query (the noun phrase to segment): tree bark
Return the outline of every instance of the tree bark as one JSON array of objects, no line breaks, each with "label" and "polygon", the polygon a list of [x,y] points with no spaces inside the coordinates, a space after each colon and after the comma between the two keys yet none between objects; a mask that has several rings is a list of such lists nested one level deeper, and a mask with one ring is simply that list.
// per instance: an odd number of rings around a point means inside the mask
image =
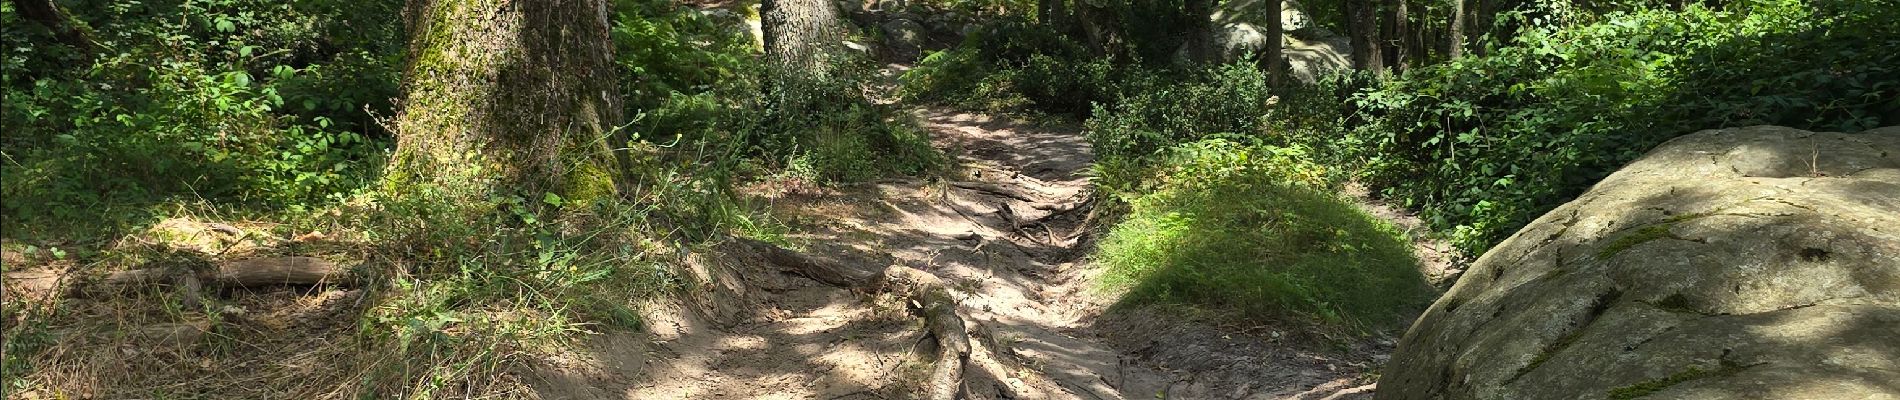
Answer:
[{"label": "tree bark", "polygon": [[545,0],[531,4],[502,0],[410,0],[405,11],[409,39],[400,110],[394,121],[399,139],[386,184],[395,190],[415,185],[431,186],[457,197],[513,193],[539,199],[543,193],[556,193],[573,203],[611,197],[625,181],[624,156],[609,149],[626,139],[613,130],[623,120],[608,28],[611,9],[607,0]]},{"label": "tree bark", "polygon": [[1451,20],[1448,25],[1446,54],[1449,59],[1456,59],[1462,57],[1463,54],[1466,13],[1465,0],[1450,0],[1452,4],[1452,13]]},{"label": "tree bark", "polygon": [[761,5],[763,40],[768,58],[781,73],[795,73],[804,78],[821,79],[831,77],[832,56],[842,37],[838,11],[834,0],[762,0]]},{"label": "tree bark", "polygon": [[1388,16],[1386,24],[1390,27],[1385,41],[1386,45],[1385,51],[1387,59],[1386,65],[1397,71],[1402,71],[1408,68],[1412,55],[1408,46],[1407,39],[1411,37],[1407,7],[1408,0],[1388,0]]},{"label": "tree bark", "polygon": [[1281,16],[1283,11],[1283,0],[1265,0],[1266,4],[1264,9],[1268,18],[1267,22],[1266,41],[1262,62],[1266,63],[1270,86],[1279,87],[1288,81],[1285,76],[1287,72],[1284,60],[1284,30]]},{"label": "tree bark", "polygon": [[1213,60],[1212,51],[1212,36],[1213,32],[1212,11],[1215,0],[1185,0],[1185,11],[1190,21],[1185,44],[1188,51],[1189,59],[1194,63],[1207,63]]},{"label": "tree bark", "polygon": [[1353,65],[1356,69],[1378,72],[1383,71],[1375,6],[1372,0],[1348,0],[1343,2],[1349,17],[1348,28],[1352,50],[1351,57]]}]

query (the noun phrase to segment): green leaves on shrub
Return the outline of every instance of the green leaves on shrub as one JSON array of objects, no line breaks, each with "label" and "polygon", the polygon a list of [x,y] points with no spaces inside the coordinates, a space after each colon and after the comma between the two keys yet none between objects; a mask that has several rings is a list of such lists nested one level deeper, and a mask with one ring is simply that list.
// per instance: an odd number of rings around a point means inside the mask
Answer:
[{"label": "green leaves on shrub", "polygon": [[1436,227],[1452,232],[1455,243],[1474,255],[1663,141],[1703,129],[1768,124],[1818,130],[1851,132],[1900,122],[1900,26],[1891,23],[1900,13],[1891,1],[1746,1],[1721,11],[1695,7],[1679,12],[1659,9],[1607,14],[1586,25],[1527,28],[1511,43],[1484,57],[1473,57],[1417,70],[1351,98],[1361,113],[1350,117],[1365,122],[1350,133],[1353,141],[1371,145],[1341,149],[1367,164],[1362,178],[1422,212]]},{"label": "green leaves on shrub", "polygon": [[1409,244],[1395,228],[1361,211],[1326,188],[1323,168],[1308,161],[1295,149],[1244,145],[1218,139],[1187,143],[1166,152],[1154,178],[1158,183],[1154,190],[1129,196],[1130,214],[1102,240],[1098,260],[1109,268],[1102,282],[1110,287],[1130,289],[1122,303],[1184,303],[1239,313],[1246,318],[1310,318],[1368,328],[1388,328],[1402,322],[1399,316],[1424,304],[1431,293],[1417,269]]}]

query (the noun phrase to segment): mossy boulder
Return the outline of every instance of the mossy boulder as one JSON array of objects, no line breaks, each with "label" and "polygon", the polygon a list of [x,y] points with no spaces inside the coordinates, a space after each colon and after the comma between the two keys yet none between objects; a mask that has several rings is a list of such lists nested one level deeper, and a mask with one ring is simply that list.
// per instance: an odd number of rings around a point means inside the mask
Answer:
[{"label": "mossy boulder", "polygon": [[1853,134],[1817,133],[1782,127],[1760,126],[1699,132],[1672,140],[1603,180],[1585,194],[1541,217],[1481,257],[1407,332],[1378,384],[1378,399],[1599,399],[1603,398],[1782,399],[1900,399],[1900,126]]}]

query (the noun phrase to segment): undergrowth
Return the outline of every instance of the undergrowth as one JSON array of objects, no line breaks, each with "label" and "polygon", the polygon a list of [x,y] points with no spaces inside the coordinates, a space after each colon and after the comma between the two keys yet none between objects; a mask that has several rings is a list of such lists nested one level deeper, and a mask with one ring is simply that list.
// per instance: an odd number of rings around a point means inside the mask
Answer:
[{"label": "undergrowth", "polygon": [[1815,130],[1851,132],[1900,123],[1900,76],[1893,68],[1900,59],[1900,31],[1891,23],[1900,7],[1890,1],[1778,1],[1739,1],[1719,11],[1694,5],[1685,10],[1647,9],[1605,14],[1586,24],[1532,26],[1490,54],[1422,68],[1344,98],[1319,101],[1349,101],[1358,112],[1341,116],[1339,127],[1356,146],[1342,148],[1339,158],[1363,167],[1360,179],[1383,190],[1383,195],[1419,210],[1423,217],[1469,253],[1478,254],[1543,213],[1581,193],[1597,181],[1666,140],[1705,129],[1768,124]]},{"label": "undergrowth", "polygon": [[1419,273],[1409,243],[1395,227],[1361,211],[1329,189],[1322,167],[1304,160],[1299,149],[1257,145],[1243,145],[1218,138],[1184,144],[1169,150],[1152,173],[1154,188],[1125,195],[1129,213],[1104,236],[1096,259],[1107,268],[1101,284],[1128,290],[1119,304],[1182,303],[1226,311],[1243,319],[1312,319],[1327,323],[1370,329],[1386,329],[1401,325],[1406,315],[1430,300],[1432,292]]},{"label": "undergrowth", "polygon": [[[417,398],[526,396],[525,367],[589,334],[641,329],[640,304],[698,284],[676,272],[684,257],[729,234],[779,242],[784,227],[733,191],[744,182],[796,179],[828,184],[934,171],[944,163],[915,121],[894,107],[866,100],[864,75],[854,73],[807,85],[771,85],[740,19],[655,0],[616,1],[612,32],[632,141],[613,145],[630,156],[637,181],[620,188],[619,201],[570,202],[546,193],[452,193],[458,188],[379,185],[394,136],[378,120],[392,115],[403,63],[401,2],[273,2],[229,0],[148,3],[116,0],[78,4],[66,10],[101,46],[91,50],[62,43],[7,3],[0,3],[5,45],[1,147],[5,273],[66,273],[75,280],[135,269],[201,270],[221,260],[284,255],[315,255],[349,267],[358,285],[234,290],[194,307],[179,289],[163,286],[84,297],[9,298],[0,303],[3,391],[57,397],[128,398]],[[167,230],[177,225],[236,225],[243,234],[227,238],[207,227],[182,234]],[[180,327],[190,341],[146,334],[154,327]],[[207,247],[190,243],[208,237],[222,238]]]}]

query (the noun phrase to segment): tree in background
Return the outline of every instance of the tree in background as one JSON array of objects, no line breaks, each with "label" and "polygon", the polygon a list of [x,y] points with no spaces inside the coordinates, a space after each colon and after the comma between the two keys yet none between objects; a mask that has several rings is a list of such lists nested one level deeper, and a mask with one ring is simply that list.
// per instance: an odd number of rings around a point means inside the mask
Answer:
[{"label": "tree in background", "polygon": [[1466,5],[1464,0],[1450,0],[1452,5],[1452,10],[1450,22],[1448,23],[1446,39],[1446,49],[1445,54],[1450,59],[1456,59],[1462,57],[1463,53],[1464,41]]},{"label": "tree in background", "polygon": [[1383,67],[1378,30],[1376,7],[1372,0],[1343,0],[1342,4],[1348,17],[1347,28],[1351,46],[1351,60],[1354,68],[1369,71],[1382,71]]},{"label": "tree in background", "polygon": [[1188,59],[1196,63],[1207,63],[1215,59],[1213,52],[1213,26],[1211,19],[1217,0],[1185,0],[1184,5],[1186,17],[1190,23],[1185,27],[1185,46],[1188,51]]},{"label": "tree in background", "polygon": [[1413,55],[1407,45],[1411,30],[1409,25],[1408,0],[1385,0],[1387,13],[1383,26],[1383,53],[1386,58],[1384,64],[1396,70],[1405,70]]},{"label": "tree in background", "polygon": [[1269,84],[1276,87],[1283,85],[1287,81],[1285,76],[1287,72],[1286,66],[1282,59],[1284,51],[1284,32],[1282,16],[1283,11],[1283,0],[1265,0],[1266,4],[1264,9],[1268,16],[1265,48],[1263,60],[1267,66]]},{"label": "tree in background", "polygon": [[395,119],[398,141],[385,183],[396,189],[420,183],[466,191],[460,195],[478,196],[515,191],[532,195],[550,193],[570,199],[589,199],[615,193],[621,174],[609,145],[616,126],[623,121],[609,37],[610,4],[605,0],[553,0],[526,6],[501,0],[411,0],[406,11],[409,39],[400,110]]}]

